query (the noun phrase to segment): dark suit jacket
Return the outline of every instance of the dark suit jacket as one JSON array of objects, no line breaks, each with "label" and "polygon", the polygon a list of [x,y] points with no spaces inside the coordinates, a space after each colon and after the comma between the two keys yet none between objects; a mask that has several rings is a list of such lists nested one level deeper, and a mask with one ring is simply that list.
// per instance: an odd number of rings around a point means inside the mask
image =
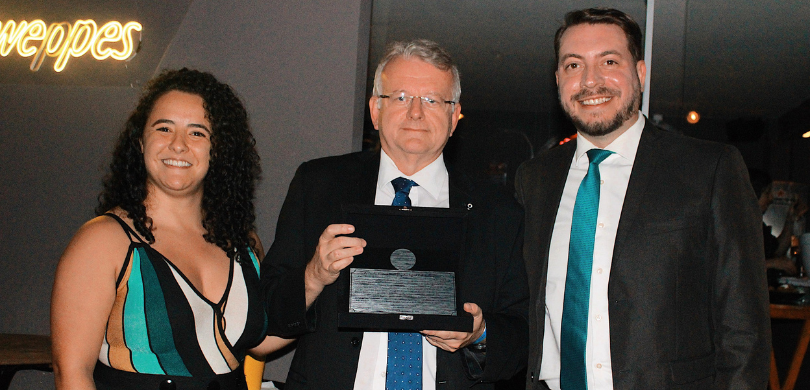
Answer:
[{"label": "dark suit jacket", "polygon": [[[612,369],[615,389],[752,389],[765,389],[769,372],[770,326],[760,213],[742,158],[734,148],[662,131],[647,123],[642,134],[624,202],[617,233],[608,288]],[[517,198],[524,206],[526,219],[524,252],[530,284],[530,352],[527,383],[531,389],[545,388],[535,378],[540,368],[545,316],[544,309],[549,247],[557,211],[576,145],[570,142],[522,165],[516,179]]]},{"label": "dark suit jacket", "polygon": [[[337,329],[338,291],[335,284],[326,287],[309,310],[305,311],[303,270],[313,255],[319,236],[328,225],[341,222],[341,203],[374,205],[380,153],[355,153],[342,156],[322,158],[302,164],[293,179],[279,217],[275,240],[261,266],[267,301],[267,311],[270,322],[269,334],[291,337],[301,335],[286,383],[286,389],[353,389],[363,332],[343,331]],[[487,348],[485,369],[479,381],[487,382],[509,378],[525,366],[528,340],[527,317],[528,288],[522,257],[522,210],[511,196],[473,187],[464,177],[449,169],[450,208],[469,209],[467,243],[461,275],[457,275],[461,301],[477,303],[483,311],[487,326]],[[465,354],[460,351],[453,353],[437,350],[437,389],[466,389],[477,382],[467,377]],[[493,384],[483,383],[475,388],[490,389]]]}]

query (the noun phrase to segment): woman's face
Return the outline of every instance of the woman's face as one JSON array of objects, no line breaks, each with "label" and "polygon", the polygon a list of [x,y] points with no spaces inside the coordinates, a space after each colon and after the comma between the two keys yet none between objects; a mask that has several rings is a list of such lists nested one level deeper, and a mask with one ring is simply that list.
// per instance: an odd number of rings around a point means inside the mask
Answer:
[{"label": "woman's face", "polygon": [[172,196],[180,196],[201,193],[204,179],[209,167],[211,143],[211,126],[206,117],[202,98],[198,95],[177,91],[171,91],[166,93],[157,100],[146,122],[141,144],[147,172],[147,186],[150,192],[160,191]]}]

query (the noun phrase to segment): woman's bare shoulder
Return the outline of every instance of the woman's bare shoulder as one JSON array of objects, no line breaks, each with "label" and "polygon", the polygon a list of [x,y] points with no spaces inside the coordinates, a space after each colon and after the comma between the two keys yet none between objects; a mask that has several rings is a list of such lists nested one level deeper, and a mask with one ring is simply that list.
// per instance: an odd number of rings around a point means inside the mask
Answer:
[{"label": "woman's bare shoulder", "polygon": [[114,218],[101,215],[90,220],[80,227],[68,245],[62,257],[62,261],[76,261],[84,263],[89,262],[98,264],[98,262],[116,264],[121,262],[126,254],[131,241],[122,226]]},{"label": "woman's bare shoulder", "polygon": [[93,218],[82,225],[75,235],[73,240],[86,241],[84,240],[99,241],[105,241],[109,240],[116,241],[129,241],[127,234],[117,220],[107,215],[104,215]]}]

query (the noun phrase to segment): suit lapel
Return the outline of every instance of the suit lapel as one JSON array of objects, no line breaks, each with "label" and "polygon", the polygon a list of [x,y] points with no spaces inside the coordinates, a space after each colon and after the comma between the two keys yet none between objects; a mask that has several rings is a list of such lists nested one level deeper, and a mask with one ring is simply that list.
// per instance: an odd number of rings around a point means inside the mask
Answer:
[{"label": "suit lapel", "polygon": [[451,165],[447,164],[446,165],[448,173],[449,204],[449,208],[462,208],[468,210],[473,207],[473,200],[474,186],[467,176],[462,174]]},{"label": "suit lapel", "polygon": [[[658,165],[665,163],[659,153],[661,132],[647,121],[643,130],[634,162],[623,204],[615,241],[608,289],[610,320],[611,360],[612,358],[614,387],[627,387],[628,375],[632,368],[628,366],[631,357],[617,351],[627,351],[627,338],[631,331],[629,322],[623,314],[627,313],[626,308],[631,305],[628,287],[642,281],[630,280],[628,275],[622,272],[632,265],[622,259],[623,250],[627,247],[628,238],[641,222],[639,219],[652,214],[656,211],[641,207],[645,202],[645,195],[650,185],[656,181],[655,173],[659,171]],[[632,257],[632,252],[627,254]]]},{"label": "suit lapel", "polygon": [[[542,172],[543,176],[537,181],[541,184],[537,188],[541,189],[541,193],[537,197],[544,205],[541,218],[539,220],[542,225],[537,229],[540,235],[538,242],[542,243],[543,252],[540,254],[543,259],[548,259],[551,238],[558,210],[573,157],[576,150],[576,142],[571,142],[561,147],[560,153],[554,154],[549,162],[547,172]],[[547,262],[545,260],[545,266],[547,271]]]},{"label": "suit lapel", "polygon": [[378,177],[380,162],[380,152],[373,153],[362,153],[359,158],[361,166],[360,169],[360,177],[357,183],[359,187],[357,191],[349,191],[354,197],[353,202],[350,203],[374,205],[376,197],[376,185]]},{"label": "suit lapel", "polygon": [[656,180],[654,174],[659,170],[657,165],[662,163],[658,153],[660,133],[654,126],[647,122],[642,132],[627,189],[618,226],[613,255],[613,262],[620,258],[622,249],[629,233],[637,221],[640,209],[643,203],[647,186]]}]

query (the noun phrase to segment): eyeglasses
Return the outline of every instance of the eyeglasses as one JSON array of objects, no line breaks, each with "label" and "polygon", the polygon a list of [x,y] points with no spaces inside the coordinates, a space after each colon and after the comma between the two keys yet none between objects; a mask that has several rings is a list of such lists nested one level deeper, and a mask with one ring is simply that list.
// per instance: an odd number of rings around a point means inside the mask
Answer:
[{"label": "eyeglasses", "polygon": [[435,110],[445,106],[443,104],[450,104],[455,105],[457,101],[448,101],[438,98],[427,96],[408,96],[403,92],[392,95],[378,95],[379,98],[386,99],[390,99],[390,104],[396,107],[409,107],[414,99],[417,98],[421,100],[422,107],[426,109]]}]

